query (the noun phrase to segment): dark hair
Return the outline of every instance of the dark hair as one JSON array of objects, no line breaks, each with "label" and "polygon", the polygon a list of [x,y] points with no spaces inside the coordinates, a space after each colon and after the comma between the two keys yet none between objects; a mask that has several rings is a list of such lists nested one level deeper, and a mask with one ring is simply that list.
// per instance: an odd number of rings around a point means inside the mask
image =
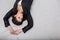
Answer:
[{"label": "dark hair", "polygon": [[23,22],[19,22],[15,19],[17,18],[13,16],[12,21],[13,23],[17,25],[21,25],[22,23]]}]

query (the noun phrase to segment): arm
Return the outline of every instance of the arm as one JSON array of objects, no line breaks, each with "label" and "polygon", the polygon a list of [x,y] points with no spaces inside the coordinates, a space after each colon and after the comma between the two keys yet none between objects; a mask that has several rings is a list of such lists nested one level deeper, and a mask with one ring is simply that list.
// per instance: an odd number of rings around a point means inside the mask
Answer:
[{"label": "arm", "polygon": [[11,34],[15,34],[13,28],[10,26],[9,19],[13,14],[13,8],[8,12],[7,13],[4,17],[3,20],[6,28],[7,26],[8,30]]},{"label": "arm", "polygon": [[13,9],[12,9],[8,12],[7,13],[4,17],[3,19],[5,26],[6,27],[10,26],[9,19],[13,14],[13,10],[12,12]]},{"label": "arm", "polygon": [[23,32],[25,33],[33,27],[33,20],[31,15],[29,14],[27,18],[28,24],[28,25],[23,28],[22,29]]}]

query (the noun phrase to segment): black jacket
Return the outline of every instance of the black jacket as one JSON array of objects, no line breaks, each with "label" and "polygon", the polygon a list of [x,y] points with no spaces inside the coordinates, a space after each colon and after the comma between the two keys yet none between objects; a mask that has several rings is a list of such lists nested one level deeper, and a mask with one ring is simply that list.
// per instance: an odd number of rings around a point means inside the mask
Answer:
[{"label": "black jacket", "polygon": [[[28,21],[28,24],[23,28],[22,29],[24,33],[26,32],[33,27],[33,20],[31,15],[30,10],[33,0],[22,0],[22,3],[21,3],[23,10],[23,21],[26,20]],[[10,17],[14,17],[12,16],[15,15],[17,12],[17,8],[18,2],[21,0],[16,0],[16,2],[14,4],[13,8],[7,12],[8,13],[4,16],[3,20],[4,20],[5,27],[8,27],[10,25],[9,20]]]}]

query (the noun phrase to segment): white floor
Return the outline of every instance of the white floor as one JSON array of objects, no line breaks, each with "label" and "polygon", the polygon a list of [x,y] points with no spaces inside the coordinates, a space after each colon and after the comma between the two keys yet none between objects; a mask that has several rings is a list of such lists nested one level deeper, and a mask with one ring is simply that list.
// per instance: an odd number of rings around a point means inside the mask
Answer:
[{"label": "white floor", "polygon": [[[15,1],[16,0],[0,0],[0,39],[2,40],[6,40],[4,39],[8,40],[12,39],[11,40],[15,39],[13,40],[34,40],[32,39],[37,40],[37,39],[40,40],[38,39],[47,40],[45,39],[50,40],[56,39],[54,40],[59,39],[60,39],[60,0],[34,0],[31,10],[31,13],[34,20],[34,24],[33,28],[26,33],[24,35],[23,31],[20,35],[12,35],[8,32],[7,28],[4,27],[4,25],[3,18],[6,13],[12,8]],[[15,25],[11,22],[11,21],[10,19],[10,23],[14,29],[20,28],[24,27],[27,23],[26,20],[20,27]]]}]

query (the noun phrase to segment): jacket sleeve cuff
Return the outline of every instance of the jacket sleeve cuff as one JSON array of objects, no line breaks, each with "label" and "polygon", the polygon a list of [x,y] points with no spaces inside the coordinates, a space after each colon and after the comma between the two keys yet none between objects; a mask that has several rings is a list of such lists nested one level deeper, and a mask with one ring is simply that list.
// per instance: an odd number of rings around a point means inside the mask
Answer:
[{"label": "jacket sleeve cuff", "polygon": [[26,29],[22,28],[23,33],[26,33],[28,31]]}]

